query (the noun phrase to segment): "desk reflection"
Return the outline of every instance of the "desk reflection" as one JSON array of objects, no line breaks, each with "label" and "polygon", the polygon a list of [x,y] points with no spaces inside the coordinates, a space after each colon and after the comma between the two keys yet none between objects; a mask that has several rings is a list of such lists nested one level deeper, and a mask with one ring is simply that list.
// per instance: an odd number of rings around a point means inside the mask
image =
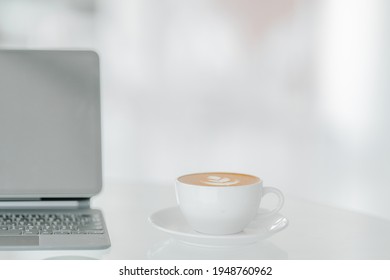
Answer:
[{"label": "desk reflection", "polygon": [[224,259],[270,259],[274,260],[283,259],[288,259],[288,255],[285,251],[268,241],[260,241],[252,244],[236,246],[230,246],[210,247],[193,245],[185,243],[176,239],[170,238],[154,245],[148,252],[147,255],[148,259],[176,259],[180,260],[219,259],[219,260]]},{"label": "desk reflection", "polygon": [[63,250],[59,251],[55,250],[52,251],[48,250],[15,251],[0,251],[0,259],[8,260],[12,260],[16,259],[21,260],[93,260],[106,259],[110,251],[110,248],[102,250]]}]

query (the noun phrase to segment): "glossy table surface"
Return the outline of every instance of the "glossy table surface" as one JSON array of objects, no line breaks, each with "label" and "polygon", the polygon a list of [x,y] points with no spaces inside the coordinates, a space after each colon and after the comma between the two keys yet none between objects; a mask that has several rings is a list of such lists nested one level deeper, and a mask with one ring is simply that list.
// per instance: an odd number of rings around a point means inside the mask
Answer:
[{"label": "glossy table surface", "polygon": [[102,193],[91,200],[92,208],[102,209],[109,230],[112,246],[106,250],[76,251],[0,251],[0,259],[132,259],[136,260],[145,259],[390,259],[390,221],[363,214],[317,204],[312,202],[298,199],[287,195],[281,214],[288,219],[289,223],[286,228],[266,239],[248,245],[215,247],[196,246],[183,243],[167,233],[157,229],[150,224],[148,217],[157,211],[176,205],[174,186],[138,184],[110,184],[105,187]]}]

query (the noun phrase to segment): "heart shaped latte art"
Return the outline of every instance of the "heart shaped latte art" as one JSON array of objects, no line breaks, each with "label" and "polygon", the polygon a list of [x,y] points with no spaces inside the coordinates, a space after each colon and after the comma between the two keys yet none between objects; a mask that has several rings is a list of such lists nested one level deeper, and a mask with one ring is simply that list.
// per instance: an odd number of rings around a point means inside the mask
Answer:
[{"label": "heart shaped latte art", "polygon": [[234,185],[240,182],[238,179],[233,180],[227,177],[213,176],[208,176],[207,179],[207,181],[201,181],[202,183],[210,185],[227,186]]}]

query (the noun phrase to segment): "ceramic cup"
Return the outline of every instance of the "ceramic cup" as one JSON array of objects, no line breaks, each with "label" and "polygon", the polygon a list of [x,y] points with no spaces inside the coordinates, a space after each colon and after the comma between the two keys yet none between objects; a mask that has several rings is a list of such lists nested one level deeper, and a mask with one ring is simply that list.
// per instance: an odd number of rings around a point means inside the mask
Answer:
[{"label": "ceramic cup", "polygon": [[263,181],[259,178],[255,176],[246,174],[222,172],[208,172],[206,173],[199,173],[180,176],[176,181],[176,195],[179,206],[184,216],[191,227],[196,231],[201,233],[217,235],[234,234],[240,232],[258,215],[258,211],[262,197],[268,194],[273,193],[279,199],[275,208],[262,215],[269,215],[277,212],[282,208],[284,201],[284,197],[281,191],[272,187],[263,187]]}]

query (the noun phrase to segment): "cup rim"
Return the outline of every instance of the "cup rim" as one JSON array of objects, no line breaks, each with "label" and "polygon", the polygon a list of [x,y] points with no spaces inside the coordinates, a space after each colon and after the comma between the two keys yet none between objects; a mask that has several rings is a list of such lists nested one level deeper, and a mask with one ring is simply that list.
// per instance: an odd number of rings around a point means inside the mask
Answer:
[{"label": "cup rim", "polygon": [[263,180],[257,176],[245,173],[231,172],[224,171],[218,172],[220,171],[217,171],[213,172],[202,172],[190,173],[182,175],[176,178],[176,183],[185,184],[183,185],[199,187],[218,188],[222,188],[220,187],[227,188],[232,188],[232,186],[231,186],[211,185],[207,186],[195,184],[191,184],[180,181],[180,177],[181,178],[185,176],[195,175],[204,174],[213,174],[217,173],[224,174],[230,174],[246,176],[254,177],[258,179],[260,181],[251,184],[239,185],[233,186],[236,187],[247,187],[262,184],[263,182]]}]

